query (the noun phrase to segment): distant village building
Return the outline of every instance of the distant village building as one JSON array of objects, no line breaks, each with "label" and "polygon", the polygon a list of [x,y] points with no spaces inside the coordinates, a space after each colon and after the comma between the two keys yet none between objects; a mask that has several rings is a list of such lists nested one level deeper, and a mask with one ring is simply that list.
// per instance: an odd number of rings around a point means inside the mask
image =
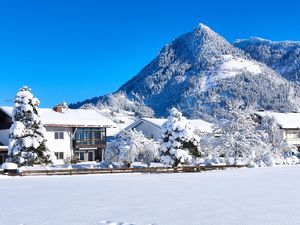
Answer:
[{"label": "distant village building", "polygon": [[[167,121],[167,119],[147,118],[142,118],[125,128],[125,130],[127,130],[134,129],[143,133],[146,138],[151,139],[157,140],[160,138],[162,125]],[[188,120],[189,122],[194,128],[198,133],[212,133],[212,126],[213,124],[207,122],[200,119],[197,119],[193,120]]]},{"label": "distant village building", "polygon": [[[63,105],[57,105],[54,109],[48,108],[40,108],[39,111],[42,121],[46,129],[46,133],[45,137],[47,141],[46,145],[49,150],[55,153],[58,160],[58,164],[63,164],[70,161],[72,159],[77,159],[80,161],[102,161],[106,143],[107,129],[115,125],[112,121],[93,110],[81,110],[65,109]],[[13,107],[0,107],[0,164],[5,160],[5,156],[7,152],[7,147],[9,143],[9,131],[11,124]]]},{"label": "distant village building", "polygon": [[300,113],[281,113],[266,111],[262,111],[260,112],[256,112],[255,114],[261,119],[266,116],[274,118],[277,124],[283,131],[283,138],[288,142],[286,143],[291,144],[295,146],[300,150]]}]

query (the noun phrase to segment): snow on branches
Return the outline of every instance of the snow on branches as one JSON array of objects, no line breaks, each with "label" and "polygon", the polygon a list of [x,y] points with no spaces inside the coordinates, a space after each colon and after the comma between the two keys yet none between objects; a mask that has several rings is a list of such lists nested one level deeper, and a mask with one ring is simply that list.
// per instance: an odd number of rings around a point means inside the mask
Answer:
[{"label": "snow on branches", "polygon": [[298,162],[297,158],[293,156],[295,150],[293,146],[288,145],[286,141],[283,138],[282,131],[278,126],[274,118],[268,117],[258,120],[252,110],[242,110],[237,108],[228,112],[228,118],[216,121],[213,133],[210,138],[207,138],[205,142],[205,149],[206,157],[211,157],[223,159],[227,164],[244,164],[256,167],[269,166],[273,166],[276,164],[292,164]]},{"label": "snow on branches", "polygon": [[105,160],[112,162],[122,162],[125,166],[130,167],[134,161],[140,161],[150,166],[151,162],[158,160],[159,156],[158,151],[159,146],[157,142],[147,139],[142,133],[135,130],[131,130],[125,131],[125,130],[120,132],[112,142],[108,143],[105,153]]},{"label": "snow on branches", "polygon": [[174,166],[178,166],[180,164],[189,164],[192,160],[192,158],[200,157],[200,150],[199,143],[200,139],[199,136],[195,135],[193,128],[188,122],[186,118],[175,108],[170,109],[170,115],[167,120],[162,127],[160,143],[160,153],[161,161],[165,164]]},{"label": "snow on branches", "polygon": [[46,149],[44,136],[46,131],[40,119],[37,107],[40,103],[38,99],[34,97],[32,93],[30,88],[25,86],[20,89],[15,98],[13,111],[12,116],[12,124],[10,130],[9,138],[8,155],[8,160],[17,164],[20,166],[31,166],[37,164],[48,164],[55,160],[55,156]]}]

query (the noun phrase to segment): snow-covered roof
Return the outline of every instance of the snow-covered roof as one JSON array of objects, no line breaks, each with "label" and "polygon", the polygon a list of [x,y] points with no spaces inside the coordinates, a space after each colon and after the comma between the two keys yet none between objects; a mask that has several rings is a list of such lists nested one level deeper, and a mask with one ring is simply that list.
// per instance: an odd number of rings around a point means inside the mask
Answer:
[{"label": "snow-covered roof", "polygon": [[273,117],[279,126],[283,129],[300,129],[300,113],[282,113],[267,111],[263,111],[265,112],[256,112],[255,114],[259,116],[259,117],[263,117],[267,116],[269,117]]},{"label": "snow-covered roof", "polygon": [[[211,133],[212,131],[212,126],[213,124],[200,119],[194,119],[192,120],[188,120],[188,122],[197,130],[201,130],[199,131],[204,132]],[[167,120],[167,119],[149,118],[142,118],[142,119],[132,124],[128,127],[126,129],[130,128],[136,124],[137,123],[142,122],[140,121],[145,121],[154,125],[155,126],[160,128]]]},{"label": "snow-covered roof", "polygon": [[187,120],[191,123],[190,124],[194,126],[194,128],[199,130],[203,132],[210,133],[212,133],[212,128],[213,124],[200,119],[195,119],[193,120]]},{"label": "snow-covered roof", "polygon": [[120,132],[120,131],[124,129],[136,121],[133,118],[124,116],[114,116],[113,120],[114,124],[115,125],[108,129],[107,130],[107,136],[113,136]]},{"label": "snow-covered roof", "polygon": [[[57,112],[50,108],[38,108],[43,124],[47,126],[55,126],[78,127],[110,127],[114,126],[114,122],[107,118],[103,116],[99,113],[94,110],[72,109],[67,109],[64,113]],[[0,109],[9,116],[12,117],[13,107],[8,107],[4,106],[0,108]]]}]

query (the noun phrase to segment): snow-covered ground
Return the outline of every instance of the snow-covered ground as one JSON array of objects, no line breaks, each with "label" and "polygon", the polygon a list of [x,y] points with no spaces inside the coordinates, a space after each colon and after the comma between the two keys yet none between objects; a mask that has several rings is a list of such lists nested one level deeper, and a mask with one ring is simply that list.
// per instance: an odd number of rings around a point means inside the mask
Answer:
[{"label": "snow-covered ground", "polygon": [[94,225],[111,224],[128,224],[145,225],[149,224],[166,225],[196,225],[200,224],[209,225],[293,225],[299,224],[300,218],[299,190],[300,186],[300,166],[246,169],[235,169],[202,173],[168,174],[128,174],[106,175],[66,176],[36,177],[10,177],[0,176],[0,190],[1,194],[0,215],[0,225]]}]

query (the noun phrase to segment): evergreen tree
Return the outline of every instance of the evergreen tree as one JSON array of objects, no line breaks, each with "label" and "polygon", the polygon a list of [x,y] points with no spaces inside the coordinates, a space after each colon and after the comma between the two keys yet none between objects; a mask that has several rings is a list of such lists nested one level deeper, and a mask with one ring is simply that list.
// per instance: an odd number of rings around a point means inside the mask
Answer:
[{"label": "evergreen tree", "polygon": [[14,162],[20,166],[31,166],[35,165],[48,164],[52,163],[55,158],[54,154],[48,151],[45,144],[46,141],[44,137],[46,131],[41,121],[38,111],[37,107],[40,103],[38,99],[33,96],[30,88],[25,86],[20,89],[15,98],[13,111],[12,116],[12,124],[10,130],[9,138],[8,155],[8,161]]},{"label": "evergreen tree", "polygon": [[193,157],[196,158],[201,156],[200,151],[199,143],[200,139],[199,136],[195,135],[194,132],[193,127],[189,124],[187,120],[175,107],[170,110],[170,115],[164,125],[163,123],[160,144],[161,142],[160,149],[160,154],[162,162],[169,165],[176,166],[180,164],[186,164],[190,163]]}]

